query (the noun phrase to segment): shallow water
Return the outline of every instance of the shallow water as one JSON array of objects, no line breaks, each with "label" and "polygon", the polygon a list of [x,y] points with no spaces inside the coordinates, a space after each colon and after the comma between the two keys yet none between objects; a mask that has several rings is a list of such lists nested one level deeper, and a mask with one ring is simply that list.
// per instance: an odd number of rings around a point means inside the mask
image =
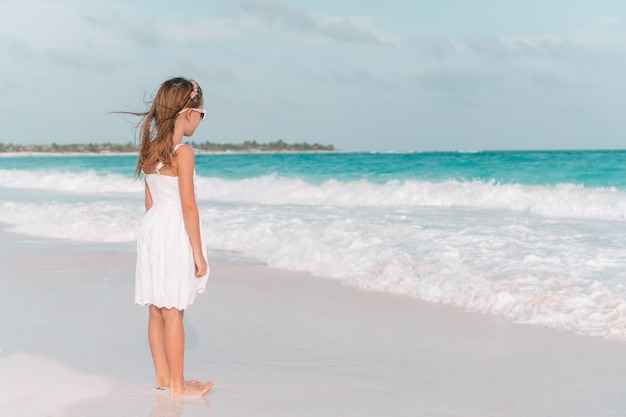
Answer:
[{"label": "shallow water", "polygon": [[[430,301],[450,303],[518,322],[539,324],[576,333],[626,339],[626,292],[624,288],[626,264],[626,151],[553,151],[543,152],[416,153],[394,154],[357,153],[315,154],[244,154],[196,155],[198,201],[210,249],[236,252],[283,268],[307,271],[363,288],[402,294]],[[143,185],[133,177],[135,157],[131,155],[103,156],[11,156],[0,159],[0,221],[21,233],[86,242],[133,242],[143,211]]]}]

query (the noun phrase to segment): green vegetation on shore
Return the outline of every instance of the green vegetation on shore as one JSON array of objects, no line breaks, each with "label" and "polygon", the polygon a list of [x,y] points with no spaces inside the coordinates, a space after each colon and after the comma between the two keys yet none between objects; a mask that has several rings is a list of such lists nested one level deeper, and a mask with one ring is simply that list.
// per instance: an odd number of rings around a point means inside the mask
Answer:
[{"label": "green vegetation on shore", "polygon": [[296,143],[290,144],[280,140],[275,142],[265,143],[258,143],[255,141],[248,141],[238,144],[224,144],[207,142],[199,143],[193,142],[188,143],[195,149],[212,152],[248,152],[252,151],[271,152],[317,152],[322,151],[326,152],[335,150],[334,145],[323,145],[316,143],[311,144],[307,143]]},{"label": "green vegetation on shore", "polygon": [[[311,144],[307,143],[296,143],[290,144],[280,140],[279,141],[267,143],[259,143],[255,141],[248,141],[238,144],[224,144],[208,142],[197,143],[197,142],[188,142],[188,144],[196,150],[210,152],[330,152],[335,151],[334,145],[323,145],[316,143]],[[30,145],[8,144],[0,143],[0,153],[13,152],[58,153],[126,153],[137,152],[138,148],[131,142],[124,144],[102,143],[76,144],[58,144],[54,143],[50,144]]]}]

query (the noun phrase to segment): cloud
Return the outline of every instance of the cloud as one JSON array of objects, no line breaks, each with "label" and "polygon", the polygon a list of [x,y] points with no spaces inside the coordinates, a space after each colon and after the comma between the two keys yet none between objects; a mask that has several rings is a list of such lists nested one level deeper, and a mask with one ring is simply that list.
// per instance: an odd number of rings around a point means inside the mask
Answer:
[{"label": "cloud", "polygon": [[168,38],[159,27],[153,22],[144,22],[133,25],[128,25],[126,28],[126,32],[133,41],[140,46],[152,48],[153,47],[157,47],[167,43]]},{"label": "cloud", "polygon": [[514,47],[506,44],[501,38],[485,36],[481,36],[479,37],[470,37],[463,42],[464,46],[474,53],[479,55],[492,57],[505,58],[516,52]]},{"label": "cloud", "polygon": [[269,24],[290,31],[316,35],[342,42],[369,43],[382,43],[374,32],[361,26],[363,21],[357,18],[344,17],[340,18],[334,17],[329,17],[285,4],[276,0],[240,0],[239,4],[245,12],[259,16]]},{"label": "cloud", "polygon": [[483,65],[503,64],[532,65],[539,63],[546,65],[579,65],[586,66],[593,62],[599,63],[604,61],[608,62],[626,58],[626,33],[613,35],[591,34],[567,35],[533,35],[510,37],[512,36],[482,36],[446,37],[429,35],[411,36],[400,46],[410,50],[423,58],[422,63],[437,63],[442,61],[467,63],[471,62]]},{"label": "cloud", "polygon": [[182,62],[184,67],[188,69],[190,73],[196,74],[195,77],[203,80],[220,83],[232,82],[240,79],[241,78],[238,73],[230,69],[220,65],[211,65],[207,66],[206,63],[193,59],[187,59]]},{"label": "cloud", "polygon": [[244,36],[249,27],[255,25],[246,19],[207,18],[195,18],[190,21],[176,24],[169,24],[163,25],[163,31],[168,39],[182,41],[198,42],[207,39],[238,38]]},{"label": "cloud", "polygon": [[484,36],[478,37],[471,37],[461,40],[461,45],[470,52],[478,56],[502,59],[523,58],[523,57],[544,58],[559,60],[572,60],[576,61],[592,59],[611,59],[618,56],[626,56],[626,37],[613,36],[609,37],[587,35],[589,36],[538,36],[516,37],[504,37],[500,38]]},{"label": "cloud", "polygon": [[502,89],[502,81],[488,73],[474,70],[448,69],[440,69],[433,71],[427,72],[417,77],[416,82],[419,86],[427,90],[435,92],[440,95],[449,96],[456,96],[473,97],[486,92]]},{"label": "cloud", "polygon": [[514,100],[527,95],[536,97],[540,96],[547,97],[556,93],[573,90],[575,86],[559,74],[549,70],[533,69],[526,68],[522,70],[510,68],[504,70],[484,69],[458,69],[446,68],[427,72],[416,77],[415,82],[423,91],[432,93],[436,97],[443,99],[448,99],[454,102],[468,102],[475,103],[492,100]]},{"label": "cloud", "polygon": [[0,101],[1,105],[6,105],[7,103],[11,103],[11,100],[5,100],[8,99],[12,99],[18,96],[25,88],[25,82],[21,80],[15,80],[11,78],[6,77],[0,80],[0,96],[3,100]]},{"label": "cloud", "polygon": [[592,30],[602,30],[607,28],[611,28],[623,24],[624,20],[621,16],[612,15],[614,16],[605,16],[592,19],[589,25]]},{"label": "cloud", "polygon": [[79,9],[74,7],[70,4],[38,2],[27,2],[21,3],[9,2],[4,4],[0,3],[0,36],[4,39],[18,39],[34,49],[46,49],[53,45],[78,45],[93,41],[100,41],[111,38],[111,31],[102,24],[97,24],[92,17],[94,13],[90,15],[83,14]]},{"label": "cloud", "polygon": [[339,84],[347,86],[354,86],[370,88],[375,88],[379,90],[390,91],[395,91],[394,86],[385,80],[378,78],[363,70],[357,70],[352,72],[340,71],[334,71],[324,74],[308,73],[302,74],[302,77],[314,81],[329,84]]},{"label": "cloud", "polygon": [[487,36],[474,36],[462,40],[461,44],[470,52],[484,58],[484,57],[500,59],[511,59],[525,57],[535,57],[554,58],[561,59],[566,58],[571,59],[579,57],[583,55],[587,55],[590,51],[585,51],[585,46],[564,38],[548,37],[502,38]]},{"label": "cloud", "polygon": [[48,51],[48,56],[53,63],[59,64],[65,66],[72,66],[79,69],[95,72],[107,72],[115,69],[118,67],[118,63],[113,59],[105,54],[101,53],[95,51],[91,52],[83,50],[71,49],[52,49]]},{"label": "cloud", "polygon": [[446,38],[435,36],[420,36],[410,38],[407,42],[407,46],[410,48],[415,48],[421,54],[426,57],[436,59],[442,59],[453,56],[458,53],[458,48],[452,40]]},{"label": "cloud", "polygon": [[[97,12],[85,13],[70,3],[22,2],[8,2],[0,5],[0,47],[4,47],[14,58],[29,62],[26,64],[36,68],[45,65],[46,61],[51,61],[57,65],[67,65],[90,71],[108,71],[116,66],[114,60],[104,51],[115,50],[115,46],[125,42],[106,22],[99,18]],[[16,64],[11,68],[18,68]]]}]

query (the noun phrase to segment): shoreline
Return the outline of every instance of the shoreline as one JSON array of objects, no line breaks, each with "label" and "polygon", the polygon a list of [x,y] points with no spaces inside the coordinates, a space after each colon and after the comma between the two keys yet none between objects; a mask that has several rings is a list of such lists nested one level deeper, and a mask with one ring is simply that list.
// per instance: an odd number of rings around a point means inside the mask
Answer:
[{"label": "shoreline", "polygon": [[[353,150],[315,150],[307,151],[293,150],[277,151],[255,150],[235,151],[231,150],[221,151],[209,151],[193,148],[196,155],[202,154],[213,155],[239,155],[262,154],[379,154],[383,155],[388,154],[395,154],[402,155],[413,154],[417,155],[438,154],[454,154],[458,155],[469,154],[502,153],[551,153],[568,152],[581,153],[626,152],[626,149],[617,148],[613,149],[522,149],[501,150],[499,149],[467,150],[460,149],[454,150],[368,150],[361,150],[357,151]],[[99,152],[59,152],[37,151],[0,151],[0,157],[39,156],[112,156],[129,155],[136,156],[139,152],[111,152],[107,151]]]},{"label": "shoreline", "polygon": [[[46,394],[36,403],[18,401],[14,380],[0,383],[0,405],[9,404],[10,415],[33,415],[33,406],[44,415],[106,417],[113,415],[148,415],[169,410],[171,416],[184,416],[189,409],[209,410],[216,416],[405,416],[492,416],[507,417],[620,415],[626,407],[626,343],[566,333],[540,327],[514,324],[497,318],[390,294],[361,290],[310,275],[271,268],[263,264],[218,258],[210,259],[211,273],[207,289],[186,312],[186,378],[214,380],[215,388],[203,399],[176,400],[154,390],[151,360],[145,334],[147,310],[133,304],[134,252],[131,245],[93,244],[85,245],[13,234],[0,229],[0,277],[4,289],[0,296],[0,312],[11,319],[0,323],[0,372],[7,376],[21,368],[20,377],[37,382],[27,388]],[[52,401],[71,386],[80,387],[81,396],[66,395],[63,405]],[[27,361],[33,368],[17,367]]]},{"label": "shoreline", "polygon": [[[211,153],[261,153],[265,152],[274,153],[306,153],[310,152],[319,153],[327,153],[336,151],[334,145],[322,145],[318,143],[287,143],[282,140],[272,142],[260,143],[253,141],[245,141],[238,144],[186,141],[188,145],[198,152]],[[63,154],[136,154],[141,147],[131,141],[125,144],[117,143],[92,143],[82,144],[78,143],[62,144],[35,144],[21,145],[0,143],[0,153],[8,153],[17,154],[21,153],[36,154],[40,153]]]},{"label": "shoreline", "polygon": [[[0,152],[0,157],[18,157],[22,156],[26,157],[51,156],[137,156],[138,152],[54,152],[39,152],[25,151],[23,152]],[[336,151],[205,151],[193,148],[195,155],[223,155],[276,154],[335,154],[350,153],[352,152]]]}]

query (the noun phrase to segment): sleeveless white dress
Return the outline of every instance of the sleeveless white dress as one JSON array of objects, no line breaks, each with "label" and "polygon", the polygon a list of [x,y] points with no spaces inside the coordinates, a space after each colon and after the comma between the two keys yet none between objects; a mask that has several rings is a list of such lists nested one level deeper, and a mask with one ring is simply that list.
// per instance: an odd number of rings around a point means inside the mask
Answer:
[{"label": "sleeveless white dress", "polygon": [[[141,223],[137,244],[137,257],[135,287],[135,303],[142,305],[154,305],[158,307],[185,309],[194,302],[197,294],[204,292],[208,279],[208,268],[205,276],[199,278],[195,276],[195,269],[190,241],[184,223],[178,181],[178,177],[162,175],[158,172],[163,164],[159,164],[155,174],[146,174],[145,178],[152,200],[152,206],[146,213]],[[203,255],[207,258],[201,223],[200,230]]]}]

